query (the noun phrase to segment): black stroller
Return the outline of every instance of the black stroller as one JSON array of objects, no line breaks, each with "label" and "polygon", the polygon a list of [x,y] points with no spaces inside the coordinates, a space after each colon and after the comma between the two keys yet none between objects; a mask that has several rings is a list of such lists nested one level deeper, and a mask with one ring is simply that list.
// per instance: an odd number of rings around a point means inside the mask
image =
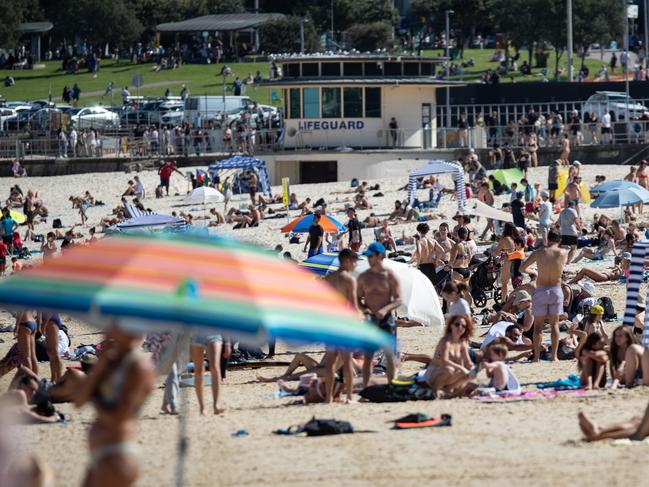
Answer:
[{"label": "black stroller", "polygon": [[493,299],[495,303],[500,302],[502,296],[502,292],[501,288],[497,286],[498,277],[500,272],[499,267],[494,257],[488,255],[486,258],[474,257],[475,260],[470,267],[473,272],[469,282],[469,288],[475,307],[482,307],[486,306],[489,299]]}]

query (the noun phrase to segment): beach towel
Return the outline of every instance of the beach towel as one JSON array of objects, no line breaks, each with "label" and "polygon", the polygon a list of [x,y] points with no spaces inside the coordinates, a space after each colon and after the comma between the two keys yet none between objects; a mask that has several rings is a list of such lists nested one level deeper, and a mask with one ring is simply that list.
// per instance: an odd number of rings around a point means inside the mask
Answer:
[{"label": "beach towel", "polygon": [[498,393],[494,392],[472,397],[472,399],[487,403],[493,403],[516,402],[529,401],[554,398],[559,397],[580,397],[592,395],[592,392],[584,389],[568,389],[564,390],[544,389],[542,390],[535,390],[523,391],[517,394],[505,392]]},{"label": "beach towel", "polygon": [[566,380],[560,379],[550,382],[539,383],[535,384],[538,390],[539,389],[570,390],[571,389],[580,389],[581,385],[580,380],[578,376],[574,374],[570,374]]},{"label": "beach towel", "polygon": [[452,416],[447,414],[443,414],[439,417],[430,417],[420,413],[409,415],[395,420],[393,429],[404,429],[425,428],[436,427],[451,426],[452,420]]},{"label": "beach towel", "polygon": [[640,441],[634,440],[632,440],[627,438],[621,439],[611,440],[610,444],[614,446],[637,446],[641,445],[648,446],[649,444],[649,437],[648,437]]}]

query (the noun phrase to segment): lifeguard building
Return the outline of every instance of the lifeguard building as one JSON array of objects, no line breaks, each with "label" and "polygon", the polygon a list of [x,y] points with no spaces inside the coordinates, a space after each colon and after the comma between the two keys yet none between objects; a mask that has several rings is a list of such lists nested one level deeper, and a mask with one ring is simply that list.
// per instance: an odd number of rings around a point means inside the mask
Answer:
[{"label": "lifeguard building", "polygon": [[422,158],[427,158],[426,152],[436,149],[436,89],[457,84],[437,79],[446,57],[398,56],[381,53],[291,55],[273,59],[281,67],[282,77],[265,81],[262,85],[280,90],[284,114],[283,152],[264,157],[269,163],[271,181],[275,184],[287,175],[293,181],[305,183],[348,179],[352,177],[367,178],[389,176],[384,171],[369,167],[380,162],[399,158],[402,152],[422,152]]}]

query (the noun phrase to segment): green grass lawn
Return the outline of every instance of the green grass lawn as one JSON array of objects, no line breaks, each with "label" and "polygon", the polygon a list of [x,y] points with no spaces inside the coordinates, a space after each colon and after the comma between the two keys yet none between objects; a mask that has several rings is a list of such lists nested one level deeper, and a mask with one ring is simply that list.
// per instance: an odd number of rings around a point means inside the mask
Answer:
[{"label": "green grass lawn", "polygon": [[[46,99],[51,88],[53,100],[59,103],[64,85],[71,86],[77,82],[81,90],[81,104],[86,105],[100,103],[111,104],[110,96],[102,99],[101,95],[109,81],[114,81],[114,94],[112,103],[121,104],[120,89],[126,85],[131,85],[131,81],[135,75],[143,75],[145,86],[139,90],[139,95],[162,96],[168,86],[174,95],[179,95],[182,84],[186,84],[192,95],[219,95],[223,93],[222,77],[218,74],[223,65],[185,65],[175,70],[153,71],[153,64],[134,65],[124,61],[117,64],[109,60],[103,60],[97,79],[92,74],[84,71],[72,76],[60,69],[61,65],[59,61],[47,62],[44,69],[18,71],[0,70],[0,78],[11,75],[16,79],[16,85],[8,88],[0,87],[0,92],[8,101]],[[464,51],[464,60],[474,57],[476,67],[466,68],[466,74],[461,78],[468,82],[478,80],[483,72],[490,68],[496,68],[498,64],[489,60],[494,53],[493,49],[469,49]],[[258,69],[265,78],[268,73],[268,63],[229,63],[234,73],[228,80],[228,94],[232,94],[231,85],[237,75],[243,79],[250,73],[255,74]],[[248,86],[245,94],[262,104],[271,104],[271,89]],[[533,62],[533,75],[523,76],[517,73],[510,73],[517,82],[543,80]],[[601,66],[601,61],[587,58],[586,62],[591,72],[591,77]],[[554,69],[554,52],[550,52],[547,69],[551,73]],[[423,55],[441,55],[441,50],[423,51]],[[528,56],[527,51],[521,51],[519,66]],[[566,54],[561,57],[560,67],[566,68]],[[574,59],[575,71],[580,65],[580,59]],[[138,94],[137,89],[129,87],[132,96]],[[511,81],[509,77],[500,78],[503,83]],[[459,75],[451,79],[460,80]]]},{"label": "green grass lawn", "polygon": [[[10,101],[23,101],[47,98],[51,86],[53,101],[59,102],[65,85],[71,87],[76,82],[81,89],[81,104],[88,105],[99,103],[111,104],[110,95],[102,100],[102,95],[109,81],[114,81],[114,104],[121,104],[120,90],[124,85],[131,85],[131,81],[135,75],[143,75],[145,86],[139,89],[139,95],[156,96],[163,96],[168,86],[173,95],[178,95],[184,83],[192,95],[223,95],[223,79],[219,74],[222,65],[183,65],[178,69],[153,72],[153,64],[134,65],[123,61],[117,64],[109,60],[103,60],[97,78],[85,71],[81,71],[74,75],[68,74],[60,69],[62,64],[58,61],[47,62],[44,69],[28,70],[0,70],[0,78],[4,79],[8,75],[14,76],[16,83],[14,87],[0,86],[0,94]],[[258,69],[265,78],[268,74],[268,63],[239,63],[229,64],[234,74],[227,78],[228,89],[227,94],[232,94],[232,83],[237,75],[243,80],[250,73],[255,74]],[[271,105],[271,89],[248,86],[245,93],[259,103]],[[133,87],[128,87],[131,95],[138,95],[138,90]]]},{"label": "green grass lawn", "polygon": [[[496,50],[491,48],[489,49],[465,49],[463,60],[459,59],[452,61],[459,64],[463,61],[466,62],[471,58],[475,59],[475,67],[464,68],[466,72],[463,77],[455,76],[450,78],[454,80],[475,81],[479,80],[482,74],[489,69],[495,70],[499,64],[490,60]],[[505,83],[511,81],[510,76],[513,76],[515,82],[523,82],[542,81],[543,77],[540,74],[540,69],[536,67],[534,56],[532,56],[532,74],[524,77],[517,72],[511,72],[505,77],[501,77],[500,82]],[[587,57],[585,63],[590,70],[589,77],[594,76],[601,67],[602,63],[597,59],[590,59]],[[547,63],[548,79],[552,80],[552,74],[555,68],[555,54],[553,50],[548,52],[549,55]],[[567,82],[567,57],[565,52],[560,58],[559,69],[565,71],[561,79]],[[572,61],[575,76],[581,66],[581,59],[576,56]],[[519,59],[517,62],[518,66],[528,59],[528,50],[521,50]],[[424,50],[422,54],[438,56],[444,55],[443,50]]]}]

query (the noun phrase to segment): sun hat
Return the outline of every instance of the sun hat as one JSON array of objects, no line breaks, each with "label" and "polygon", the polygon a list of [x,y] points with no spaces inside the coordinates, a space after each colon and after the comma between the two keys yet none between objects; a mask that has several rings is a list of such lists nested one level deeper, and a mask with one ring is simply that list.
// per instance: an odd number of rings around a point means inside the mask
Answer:
[{"label": "sun hat", "polygon": [[576,160],[574,161],[573,161],[572,165],[576,166],[580,166],[583,165],[579,162],[581,161]]},{"label": "sun hat", "polygon": [[548,191],[543,190],[542,192],[541,190],[540,196],[543,197],[549,197],[549,195]]},{"label": "sun hat", "polygon": [[596,295],[596,290],[594,285],[590,282],[582,282],[578,284],[582,289],[592,296]]},{"label": "sun hat", "polygon": [[521,290],[516,293],[513,304],[516,305],[526,301],[531,301],[532,299],[530,295],[527,291],[523,290]]},{"label": "sun hat", "polygon": [[590,314],[595,315],[603,315],[604,313],[604,309],[602,306],[598,305],[595,305],[590,307]]},{"label": "sun hat", "polygon": [[368,247],[363,253],[364,256],[380,255],[384,255],[386,254],[386,250],[384,246],[384,245],[379,242],[372,242]]}]

